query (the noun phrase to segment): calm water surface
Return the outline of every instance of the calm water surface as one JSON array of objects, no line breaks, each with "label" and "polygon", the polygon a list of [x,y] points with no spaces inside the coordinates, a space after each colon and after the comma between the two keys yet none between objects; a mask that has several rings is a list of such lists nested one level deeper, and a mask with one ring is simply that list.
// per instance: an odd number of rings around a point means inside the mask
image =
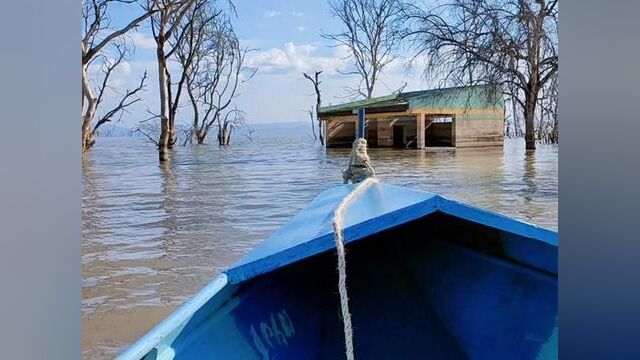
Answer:
[{"label": "calm water surface", "polygon": [[[252,141],[240,135],[236,136],[236,144],[226,149],[211,145],[177,148],[167,167],[158,166],[155,148],[139,138],[101,138],[83,162],[83,346],[85,358],[110,358],[147,331],[225,268],[282,225],[327,187],[341,183],[341,171],[347,165],[347,149],[324,150],[309,140],[306,124],[257,127]],[[477,149],[436,152],[412,150],[370,149],[370,156],[381,181],[429,191],[553,229],[557,229],[558,188],[557,183],[558,147],[540,145],[536,152],[525,152],[523,139],[507,140],[503,149]]]}]

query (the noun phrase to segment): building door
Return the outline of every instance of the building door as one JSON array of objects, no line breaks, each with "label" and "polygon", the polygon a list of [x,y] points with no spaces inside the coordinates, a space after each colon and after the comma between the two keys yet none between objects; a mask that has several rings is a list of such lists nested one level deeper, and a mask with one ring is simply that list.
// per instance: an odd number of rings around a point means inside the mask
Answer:
[{"label": "building door", "polygon": [[377,147],[378,145],[378,129],[377,125],[378,125],[376,121],[369,121],[366,125],[366,130],[365,132],[368,146],[373,147]]},{"label": "building door", "polygon": [[427,147],[455,147],[455,133],[454,116],[450,115],[438,115],[430,117],[425,132],[425,143]]},{"label": "building door", "polygon": [[405,145],[405,130],[404,126],[400,125],[394,125],[393,128],[393,146],[396,147],[402,147],[402,149]]}]

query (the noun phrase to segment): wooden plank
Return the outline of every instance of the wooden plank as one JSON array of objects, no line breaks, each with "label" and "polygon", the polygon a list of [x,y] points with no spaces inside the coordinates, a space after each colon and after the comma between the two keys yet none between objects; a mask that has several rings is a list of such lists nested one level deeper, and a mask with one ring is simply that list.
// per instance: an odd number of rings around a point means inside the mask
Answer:
[{"label": "wooden plank", "polygon": [[456,137],[456,147],[460,148],[469,147],[502,146],[503,142],[503,121],[500,117],[494,120],[466,118],[456,119],[455,129]]},{"label": "wooden plank", "polygon": [[385,120],[377,120],[378,132],[378,146],[393,146],[393,141],[391,133],[391,121],[385,119]]}]

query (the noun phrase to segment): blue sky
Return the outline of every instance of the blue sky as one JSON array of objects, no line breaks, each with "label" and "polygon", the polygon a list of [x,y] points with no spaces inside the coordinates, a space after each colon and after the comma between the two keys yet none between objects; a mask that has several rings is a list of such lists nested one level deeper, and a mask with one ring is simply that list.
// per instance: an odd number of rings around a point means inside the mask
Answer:
[{"label": "blue sky", "polygon": [[[234,26],[242,45],[255,49],[247,58],[248,65],[259,67],[255,77],[243,85],[236,105],[247,113],[247,119],[249,123],[308,121],[307,111],[315,102],[315,96],[311,84],[300,75],[303,71],[312,72],[316,69],[323,69],[321,90],[323,97],[323,105],[336,104],[344,101],[345,86],[353,86],[358,78],[341,75],[336,71],[349,69],[348,49],[333,47],[331,42],[321,37],[322,32],[329,33],[338,31],[341,25],[330,13],[327,1],[270,1],[234,0],[238,13]],[[154,44],[146,24],[128,36],[135,47],[135,53],[125,64],[121,65],[114,77],[113,87],[121,91],[136,84],[140,75],[147,69],[149,76],[147,88],[143,95],[143,101],[137,104],[122,120],[120,125],[131,127],[148,116],[146,108],[155,112],[158,107],[158,94]],[[374,95],[384,95],[398,88],[405,81],[409,82],[406,91],[429,87],[423,80],[419,70],[408,71],[403,58],[398,58],[390,64],[383,74]],[[139,9],[116,11],[112,17],[114,25],[138,15]],[[184,108],[177,121],[187,124],[191,121],[187,97],[183,99]]]}]

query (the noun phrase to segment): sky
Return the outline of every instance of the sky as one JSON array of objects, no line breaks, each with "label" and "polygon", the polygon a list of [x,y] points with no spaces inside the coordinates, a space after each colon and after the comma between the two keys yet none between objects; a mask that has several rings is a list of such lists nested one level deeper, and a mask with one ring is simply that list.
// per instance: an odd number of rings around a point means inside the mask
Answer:
[{"label": "sky", "polygon": [[[323,105],[339,104],[346,101],[345,86],[355,86],[358,77],[341,75],[338,71],[347,70],[352,64],[348,49],[337,47],[329,40],[322,38],[322,33],[332,33],[340,30],[342,24],[330,14],[327,0],[310,1],[272,0],[233,0],[239,15],[232,21],[242,46],[247,46],[254,50],[247,55],[247,65],[258,68],[257,75],[240,88],[236,106],[245,111],[248,123],[283,122],[296,122],[309,121],[308,111],[315,103],[315,94],[311,83],[302,77],[302,73],[323,69],[321,89]],[[136,46],[134,52],[126,62],[120,65],[113,77],[112,85],[115,90],[122,92],[137,85],[140,77],[146,69],[149,76],[146,89],[142,94],[143,100],[131,108],[118,125],[134,128],[139,121],[149,117],[148,109],[156,114],[159,105],[154,43],[147,23],[129,34],[129,41]],[[410,70],[406,65],[406,58],[400,57],[393,60],[384,71],[373,95],[385,95],[397,89],[406,81],[406,91],[428,88],[428,84],[423,79],[421,70],[416,67]],[[141,13],[137,7],[115,10],[111,18],[114,26],[128,21]],[[191,118],[188,100],[185,95],[178,119],[179,123],[188,124]],[[105,107],[116,98],[112,92],[105,102]],[[174,64],[170,64],[170,69],[178,73],[180,69]]]}]

